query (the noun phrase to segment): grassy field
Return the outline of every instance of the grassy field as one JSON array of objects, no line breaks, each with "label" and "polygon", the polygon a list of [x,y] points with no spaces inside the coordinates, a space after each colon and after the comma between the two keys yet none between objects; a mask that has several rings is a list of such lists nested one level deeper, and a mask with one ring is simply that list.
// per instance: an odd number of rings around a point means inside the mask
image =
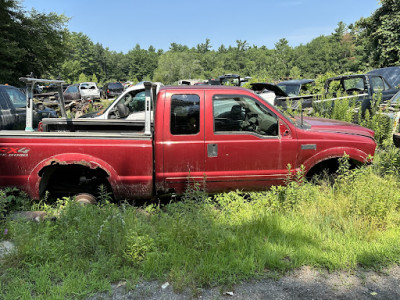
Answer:
[{"label": "grassy field", "polygon": [[[82,206],[69,199],[62,199],[55,205],[36,204],[33,208],[47,211],[51,215],[57,216],[56,221],[49,219],[39,223],[30,221],[5,219],[0,223],[1,238],[13,240],[19,251],[0,261],[0,299],[47,299],[84,298],[98,291],[110,291],[111,283],[123,280],[128,282],[127,288],[134,288],[138,281],[155,279],[170,282],[177,291],[189,287],[194,291],[200,287],[234,284],[239,281],[257,277],[276,277],[287,271],[306,265],[331,270],[352,270],[360,266],[375,269],[398,263],[400,259],[400,180],[398,175],[400,168],[400,150],[391,148],[377,154],[374,165],[350,171],[344,163],[334,184],[327,184],[325,180],[312,183],[294,179],[289,182],[287,187],[276,187],[268,191],[255,193],[242,193],[238,191],[209,197],[196,185],[190,185],[183,199],[163,205],[149,205],[141,208],[124,203],[119,205],[109,203],[107,193],[103,194],[100,206]],[[9,208],[16,209],[27,204],[28,200],[11,190],[3,191],[0,199],[8,199]]]}]

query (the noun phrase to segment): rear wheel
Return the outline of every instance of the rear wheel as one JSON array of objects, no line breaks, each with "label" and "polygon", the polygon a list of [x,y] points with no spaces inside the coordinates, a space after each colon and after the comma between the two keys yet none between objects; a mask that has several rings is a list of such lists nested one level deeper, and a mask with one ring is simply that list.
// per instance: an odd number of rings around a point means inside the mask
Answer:
[{"label": "rear wheel", "polygon": [[93,204],[97,204],[96,198],[92,194],[86,193],[81,193],[75,196],[75,201],[81,204],[86,205]]},{"label": "rear wheel", "polygon": [[99,168],[92,169],[92,168],[80,165],[52,165],[42,170],[39,174],[42,178],[39,189],[42,197],[48,190],[50,199],[55,200],[58,198],[67,197],[71,197],[82,194],[87,196],[82,196],[78,198],[92,199],[93,198],[86,195],[92,195],[94,199],[100,196],[100,186],[102,186],[102,193],[106,192],[111,194],[112,199],[112,190],[108,180],[108,175],[103,169]]}]

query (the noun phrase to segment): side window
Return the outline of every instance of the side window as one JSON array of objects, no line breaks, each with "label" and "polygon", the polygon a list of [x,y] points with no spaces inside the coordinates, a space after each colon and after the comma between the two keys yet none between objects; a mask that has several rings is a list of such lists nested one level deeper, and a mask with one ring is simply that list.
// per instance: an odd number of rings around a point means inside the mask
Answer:
[{"label": "side window", "polygon": [[4,90],[0,88],[0,110],[6,110],[11,109],[8,99],[8,95],[7,94]]},{"label": "side window", "polygon": [[18,90],[14,88],[9,88],[5,87],[6,91],[11,101],[15,108],[21,108],[26,106],[26,98],[24,94]]},{"label": "side window", "polygon": [[363,78],[357,77],[353,78],[349,78],[344,80],[344,85],[346,92],[352,92],[359,91],[363,91],[365,86]]},{"label": "side window", "polygon": [[383,80],[384,84],[384,88],[385,90],[390,89],[389,85],[388,84],[384,78]]},{"label": "side window", "polygon": [[221,132],[250,132],[267,136],[278,136],[278,117],[263,105],[254,99],[249,97],[240,96],[214,95],[213,100],[214,130],[216,133]]},{"label": "side window", "polygon": [[344,88],[340,80],[330,80],[329,83],[328,87],[327,92],[328,93],[335,95],[336,95],[336,93],[340,91],[341,93],[344,92]]},{"label": "side window", "polygon": [[176,135],[197,134],[200,130],[200,96],[193,94],[179,94],[177,95],[172,95],[171,100],[171,121],[170,128],[171,134]]},{"label": "side window", "polygon": [[374,91],[374,92],[378,92],[379,90],[381,91],[385,89],[384,84],[381,78],[379,77],[372,77],[371,79],[372,83],[372,87]]}]

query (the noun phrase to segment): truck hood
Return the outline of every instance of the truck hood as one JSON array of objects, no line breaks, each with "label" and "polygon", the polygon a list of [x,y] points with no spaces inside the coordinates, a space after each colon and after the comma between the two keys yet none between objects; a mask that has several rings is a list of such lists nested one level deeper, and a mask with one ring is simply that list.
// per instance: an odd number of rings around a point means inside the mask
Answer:
[{"label": "truck hood", "polygon": [[[373,138],[374,136],[374,131],[370,129],[354,124],[342,121],[329,119],[310,117],[305,117],[302,119],[312,127],[308,131],[324,132],[328,132],[348,134],[359,135],[368,137]],[[300,117],[296,117],[296,119],[300,120]]]}]

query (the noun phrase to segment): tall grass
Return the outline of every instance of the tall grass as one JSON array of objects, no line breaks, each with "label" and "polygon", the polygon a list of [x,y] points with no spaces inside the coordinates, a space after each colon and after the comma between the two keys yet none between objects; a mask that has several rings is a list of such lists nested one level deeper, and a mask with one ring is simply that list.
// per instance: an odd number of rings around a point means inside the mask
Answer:
[{"label": "tall grass", "polygon": [[[338,91],[334,98],[333,95],[320,95],[320,98],[314,100],[312,110],[307,109],[305,110],[309,116],[340,120],[348,122],[352,122],[371,129],[375,131],[375,140],[380,147],[387,147],[393,145],[393,140],[392,136],[393,132],[393,121],[387,113],[382,107],[382,93],[374,94],[371,101],[371,108],[362,113],[359,103],[355,102],[355,98],[347,98],[339,100],[333,100],[329,101],[329,99],[347,96],[347,94],[342,94]],[[296,109],[291,109],[289,104],[288,112],[292,114],[301,114],[301,105]]]},{"label": "tall grass", "polygon": [[83,298],[97,291],[106,291],[110,289],[110,283],[125,280],[131,288],[139,280],[157,279],[170,281],[176,290],[228,284],[260,276],[270,276],[305,265],[332,270],[351,270],[359,266],[376,269],[400,261],[400,207],[399,150],[392,148],[390,152],[379,152],[373,166],[350,170],[343,164],[336,181],[331,185],[322,180],[317,184],[300,180],[291,180],[286,187],[275,187],[268,191],[248,193],[237,191],[209,197],[196,185],[190,187],[182,200],[162,205],[151,205],[139,208],[125,204],[118,206],[105,201],[100,206],[82,206],[69,199],[63,199],[52,207],[41,207],[51,215],[57,215],[56,221],[49,219],[40,223],[8,219],[0,224],[0,230],[8,229],[8,237],[15,242],[18,252],[9,256],[0,263],[0,298],[8,299],[36,297],[41,298]]}]

